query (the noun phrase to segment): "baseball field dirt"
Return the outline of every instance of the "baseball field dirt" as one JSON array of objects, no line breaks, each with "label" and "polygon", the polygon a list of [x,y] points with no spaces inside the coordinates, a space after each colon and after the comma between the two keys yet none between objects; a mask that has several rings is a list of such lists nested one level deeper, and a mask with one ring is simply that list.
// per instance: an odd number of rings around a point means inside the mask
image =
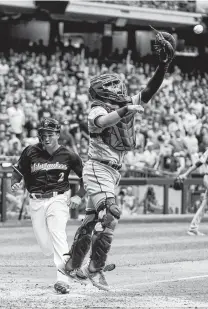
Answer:
[{"label": "baseball field dirt", "polygon": [[[89,284],[85,287],[72,283],[70,294],[66,295],[57,295],[53,289],[56,273],[52,258],[43,256],[36,242],[31,226],[4,227],[0,228],[0,308],[3,309],[62,308],[156,308],[208,308],[208,236],[187,236],[186,231],[189,223],[134,223],[128,224],[121,223],[117,228],[112,248],[108,262],[115,262],[117,267],[114,271],[106,273],[106,277],[111,288],[109,292],[100,291]],[[77,225],[67,225],[68,240],[71,245]],[[208,228],[207,223],[202,223],[200,230],[208,234]]]}]

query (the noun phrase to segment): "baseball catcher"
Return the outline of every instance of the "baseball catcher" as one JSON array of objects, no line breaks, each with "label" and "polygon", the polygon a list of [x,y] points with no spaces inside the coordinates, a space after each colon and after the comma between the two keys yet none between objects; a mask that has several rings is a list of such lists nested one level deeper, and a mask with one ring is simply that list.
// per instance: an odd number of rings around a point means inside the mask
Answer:
[{"label": "baseball catcher", "polygon": [[[158,47],[159,64],[154,74],[147,84],[145,88],[135,96],[129,97],[127,91],[125,84],[117,74],[105,74],[92,78],[90,84],[89,93],[92,99],[91,110],[88,117],[88,126],[90,134],[89,159],[86,163],[83,170],[83,180],[88,196],[88,201],[86,209],[86,215],[81,225],[78,229],[75,235],[73,244],[69,253],[69,261],[59,270],[76,280],[81,280],[85,278],[89,279],[93,285],[103,290],[108,290],[109,287],[103,273],[107,257],[113,241],[114,232],[121,215],[121,211],[116,201],[115,194],[115,189],[120,180],[120,171],[124,156],[127,152],[135,148],[136,144],[136,139],[134,127],[134,120],[136,113],[143,113],[145,105],[153,96],[157,91],[161,85],[168,67],[174,56],[174,47],[161,32],[157,32],[156,39]],[[89,262],[81,267],[85,257],[90,248],[90,258]]]}]

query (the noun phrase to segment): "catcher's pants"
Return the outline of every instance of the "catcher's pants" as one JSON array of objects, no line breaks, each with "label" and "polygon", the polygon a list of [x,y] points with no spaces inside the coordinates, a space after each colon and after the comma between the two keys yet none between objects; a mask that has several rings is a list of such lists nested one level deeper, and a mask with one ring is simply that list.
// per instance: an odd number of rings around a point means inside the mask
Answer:
[{"label": "catcher's pants", "polygon": [[[65,193],[46,199],[34,199],[30,198],[30,203],[31,217],[34,233],[38,243],[43,253],[48,256],[54,254],[54,262],[57,269],[59,265],[65,262],[64,259],[63,254],[69,252],[69,247],[68,247],[66,231],[66,226],[69,216],[69,209],[67,205],[67,194]],[[57,271],[57,280],[68,282],[68,278]]]},{"label": "catcher's pants", "polygon": [[83,170],[83,178],[84,184],[88,194],[88,201],[87,210],[92,210],[97,209],[97,206],[108,197],[115,197],[115,190],[119,183],[121,177],[119,172],[114,169],[110,167],[93,160],[90,160],[85,163]]}]

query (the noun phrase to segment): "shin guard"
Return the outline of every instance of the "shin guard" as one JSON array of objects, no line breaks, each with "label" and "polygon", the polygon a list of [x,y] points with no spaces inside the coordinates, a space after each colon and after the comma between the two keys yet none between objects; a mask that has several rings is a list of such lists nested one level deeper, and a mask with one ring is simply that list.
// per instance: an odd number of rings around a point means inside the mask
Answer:
[{"label": "shin guard", "polygon": [[70,257],[66,264],[66,270],[70,271],[74,269],[78,268],[81,266],[84,259],[90,248],[91,242],[92,232],[95,226],[96,222],[96,217],[95,213],[91,214],[88,213],[83,221],[82,225],[79,227],[75,235],[73,244],[69,253]]}]

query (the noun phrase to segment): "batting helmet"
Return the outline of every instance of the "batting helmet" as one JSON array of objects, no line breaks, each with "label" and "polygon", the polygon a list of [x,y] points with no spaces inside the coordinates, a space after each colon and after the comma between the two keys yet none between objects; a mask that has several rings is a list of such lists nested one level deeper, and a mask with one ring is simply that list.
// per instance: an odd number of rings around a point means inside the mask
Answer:
[{"label": "batting helmet", "polygon": [[89,92],[93,100],[94,99],[98,99],[103,100],[101,99],[109,100],[114,104],[118,105],[126,102],[129,98],[127,95],[127,90],[125,84],[120,78],[118,74],[102,74],[91,79],[90,84]]},{"label": "batting helmet", "polygon": [[57,120],[56,120],[52,118],[44,118],[41,122],[41,124],[38,130],[38,135],[41,136],[44,131],[49,131],[53,132],[60,133],[60,125]]}]

